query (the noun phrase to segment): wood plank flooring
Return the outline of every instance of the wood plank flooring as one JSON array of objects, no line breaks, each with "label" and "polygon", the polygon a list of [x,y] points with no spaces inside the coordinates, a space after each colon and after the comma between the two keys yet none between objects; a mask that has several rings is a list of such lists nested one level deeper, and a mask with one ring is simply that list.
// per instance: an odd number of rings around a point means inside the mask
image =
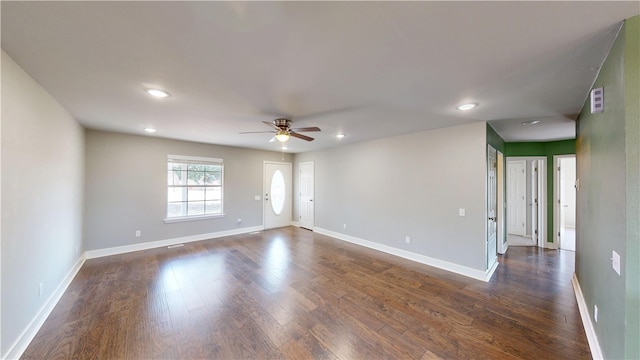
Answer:
[{"label": "wood plank flooring", "polygon": [[500,265],[490,282],[485,283],[340,241],[299,228],[290,227],[187,244],[183,247],[155,249],[87,261],[24,354],[25,359],[406,359],[590,359],[590,353],[571,284],[574,265],[574,253],[530,247],[511,247],[506,256],[499,256]]}]

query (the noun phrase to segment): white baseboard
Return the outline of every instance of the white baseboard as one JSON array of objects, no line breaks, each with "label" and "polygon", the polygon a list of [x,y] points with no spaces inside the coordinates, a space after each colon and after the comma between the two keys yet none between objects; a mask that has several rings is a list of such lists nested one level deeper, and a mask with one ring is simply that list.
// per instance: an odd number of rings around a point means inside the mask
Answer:
[{"label": "white baseboard", "polygon": [[300,223],[297,221],[291,221],[291,226],[300,227]]},{"label": "white baseboard", "polygon": [[599,360],[604,359],[593,324],[591,320],[590,313],[577,278],[575,272],[572,279],[572,283],[583,325],[587,338],[593,359]]},{"label": "white baseboard", "polygon": [[96,258],[138,251],[179,244],[229,236],[243,234],[263,230],[264,226],[255,226],[216,232],[162,240],[115,247],[88,251],[85,254],[87,259],[91,259]]},{"label": "white baseboard", "polygon": [[80,270],[86,259],[85,255],[82,255],[69,271],[43,305],[35,316],[6,353],[0,358],[5,359],[19,359],[38,332],[65,292],[78,272]]},{"label": "white baseboard", "polygon": [[442,260],[385,245],[343,234],[318,227],[313,227],[315,232],[348,242],[376,250],[400,257],[427,265],[439,268],[448,271],[486,282],[488,282],[498,265],[497,261],[492,268],[486,271],[478,270]]}]

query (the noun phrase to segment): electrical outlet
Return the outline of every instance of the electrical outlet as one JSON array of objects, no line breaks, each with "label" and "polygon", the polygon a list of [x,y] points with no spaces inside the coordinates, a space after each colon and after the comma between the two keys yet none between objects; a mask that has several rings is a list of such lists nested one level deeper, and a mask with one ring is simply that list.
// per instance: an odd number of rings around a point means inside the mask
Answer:
[{"label": "electrical outlet", "polygon": [[136,230],[135,233],[135,237],[141,237],[141,232],[140,230]]},{"label": "electrical outlet", "polygon": [[239,218],[238,217],[237,222],[238,225],[241,224],[242,220],[243,219]]},{"label": "electrical outlet", "polygon": [[596,305],[594,305],[594,320],[597,324],[598,320],[598,306]]},{"label": "electrical outlet", "polygon": [[406,236],[405,238],[405,242],[408,244],[410,244],[411,241],[410,236]]},{"label": "electrical outlet", "polygon": [[347,229],[347,224],[345,224],[347,223],[343,224],[343,229]]}]

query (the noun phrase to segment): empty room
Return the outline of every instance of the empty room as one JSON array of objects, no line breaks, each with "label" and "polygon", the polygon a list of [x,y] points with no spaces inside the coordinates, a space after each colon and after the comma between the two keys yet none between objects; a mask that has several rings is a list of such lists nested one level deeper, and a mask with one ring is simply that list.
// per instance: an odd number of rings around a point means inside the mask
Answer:
[{"label": "empty room", "polygon": [[636,1],[540,2],[409,2],[7,1],[0,1],[1,31],[0,222],[0,359],[640,359],[640,4]]}]

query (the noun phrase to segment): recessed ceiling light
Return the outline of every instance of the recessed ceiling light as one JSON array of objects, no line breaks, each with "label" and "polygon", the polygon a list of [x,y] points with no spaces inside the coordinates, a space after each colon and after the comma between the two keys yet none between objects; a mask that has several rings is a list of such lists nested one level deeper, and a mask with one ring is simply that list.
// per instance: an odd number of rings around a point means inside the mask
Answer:
[{"label": "recessed ceiling light", "polygon": [[148,133],[155,133],[157,130],[153,128],[144,128],[144,131]]},{"label": "recessed ceiling light", "polygon": [[463,104],[456,107],[459,110],[469,110],[474,108],[479,105],[477,104],[479,103],[469,103],[467,104]]},{"label": "recessed ceiling light", "polygon": [[163,90],[150,88],[145,90],[146,93],[154,97],[161,98],[165,98],[170,96],[171,95],[167,92]]},{"label": "recessed ceiling light", "polygon": [[530,121],[525,121],[520,124],[527,126],[534,125],[540,123],[540,120],[528,120]]},{"label": "recessed ceiling light", "polygon": [[345,137],[345,134],[340,133],[336,135],[336,138],[341,139]]},{"label": "recessed ceiling light", "polygon": [[285,146],[282,146],[281,148],[282,150],[286,150],[289,149]]}]

